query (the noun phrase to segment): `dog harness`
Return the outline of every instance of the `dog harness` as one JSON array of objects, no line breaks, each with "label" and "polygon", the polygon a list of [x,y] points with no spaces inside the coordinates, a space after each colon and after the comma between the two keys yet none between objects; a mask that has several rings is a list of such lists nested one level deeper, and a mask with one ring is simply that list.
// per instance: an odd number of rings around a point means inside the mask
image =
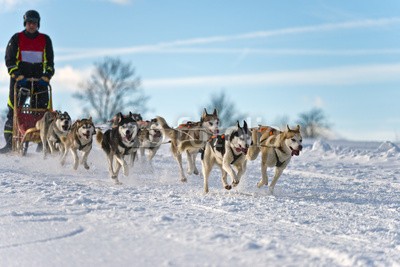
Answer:
[{"label": "dog harness", "polygon": [[[214,135],[210,137],[209,142],[212,142],[212,148],[215,152],[214,148],[215,149],[221,153],[223,156],[225,153],[225,136],[224,134],[222,135]],[[229,164],[233,164],[242,156],[243,152],[238,155],[235,154],[231,146],[230,149],[233,156],[233,159],[231,163]],[[216,146],[216,144],[220,144],[220,146]]]},{"label": "dog harness", "polygon": [[275,134],[279,131],[271,127],[267,126],[261,126],[260,124],[258,131],[258,132],[263,133],[267,131],[268,130],[269,130],[268,135],[268,137],[264,139],[260,140],[260,144],[269,138],[269,136],[275,135]]},{"label": "dog harness", "polygon": [[91,145],[93,140],[92,140],[86,144],[85,145],[81,145],[83,144],[81,143],[79,138],[77,138],[78,146],[79,144],[78,150],[81,150],[85,148],[86,146]]},{"label": "dog harness", "polygon": [[128,155],[130,150],[134,148],[134,146],[130,147],[126,146],[121,140],[119,140],[118,145],[122,147],[124,150],[124,151],[123,155]]},{"label": "dog harness", "polygon": [[234,158],[232,162],[229,164],[233,164],[244,154],[242,153],[238,154],[240,155],[235,155],[233,150],[231,146],[230,148],[233,155],[233,159]]},{"label": "dog harness", "polygon": [[281,162],[277,153],[276,148],[274,150],[277,161],[276,165],[274,166],[278,167],[281,167],[286,161]]}]

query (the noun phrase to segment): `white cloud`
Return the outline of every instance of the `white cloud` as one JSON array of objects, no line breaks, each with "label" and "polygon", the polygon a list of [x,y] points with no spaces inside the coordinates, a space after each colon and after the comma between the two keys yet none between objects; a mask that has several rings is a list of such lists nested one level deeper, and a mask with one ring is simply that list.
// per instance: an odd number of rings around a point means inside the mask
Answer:
[{"label": "white cloud", "polygon": [[247,87],[257,85],[267,86],[270,85],[326,85],[338,85],[361,84],[367,84],[377,82],[386,83],[384,82],[400,81],[400,63],[395,64],[368,65],[360,66],[351,66],[331,68],[302,70],[298,71],[267,72],[263,73],[241,74],[236,75],[204,76],[163,79],[157,79],[143,80],[143,86],[146,88],[173,88],[193,86],[212,86],[217,88],[226,87],[234,88],[238,86]]},{"label": "white cloud", "polygon": [[131,1],[129,0],[109,0],[109,2],[114,3],[120,5],[127,5],[131,3]]},{"label": "white cloud", "polygon": [[0,8],[1,6],[0,13],[2,13],[12,11],[18,7],[21,7],[29,5],[30,6],[34,6],[38,4],[42,0],[0,0]]},{"label": "white cloud", "polygon": [[51,82],[53,89],[58,92],[74,92],[79,90],[79,85],[83,82],[89,79],[93,68],[83,69],[75,69],[71,66],[66,66],[61,68],[57,68],[56,73],[53,78]]},{"label": "white cloud", "polygon": [[[94,48],[67,53],[57,57],[57,61],[67,61],[86,58],[92,58],[106,55],[120,55],[144,53],[228,53],[243,53],[244,49],[207,49],[191,48],[186,46],[218,43],[250,39],[255,39],[283,35],[301,34],[303,33],[331,31],[341,29],[350,29],[376,27],[380,27],[400,24],[400,17],[393,18],[371,19],[354,21],[339,23],[324,24],[302,27],[295,27],[266,31],[262,31],[233,35],[227,35],[179,40],[168,42],[162,42],[157,44],[117,48]],[[340,51],[318,50],[249,50],[245,53],[261,53],[284,54],[325,54],[354,55],[353,52],[357,54],[374,53],[399,53],[398,49],[392,50],[344,50]],[[67,51],[68,49],[63,48],[58,48]]]}]

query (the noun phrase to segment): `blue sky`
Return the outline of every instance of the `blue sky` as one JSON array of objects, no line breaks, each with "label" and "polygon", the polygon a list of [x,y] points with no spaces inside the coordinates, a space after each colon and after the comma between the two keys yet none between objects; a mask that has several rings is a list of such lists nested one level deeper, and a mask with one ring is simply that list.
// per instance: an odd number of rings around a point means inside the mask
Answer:
[{"label": "blue sky", "polygon": [[315,107],[322,108],[331,123],[336,136],[353,140],[400,140],[400,4],[398,0],[373,1],[359,0],[338,0],[334,1],[312,0],[307,1],[291,0],[270,1],[266,0],[243,1],[233,0],[153,0],[78,0],[60,1],[42,0],[0,0],[0,44],[5,48],[1,51],[0,86],[1,105],[5,107],[8,90],[8,78],[4,62],[4,50],[13,33],[23,30],[22,17],[27,9],[37,9],[42,17],[40,31],[51,36],[55,52],[56,74],[52,81],[55,108],[68,111],[75,119],[80,116],[79,102],[70,95],[80,88],[78,84],[89,77],[94,62],[102,61],[105,56],[114,56],[131,63],[142,80],[142,89],[150,98],[147,104],[151,111],[146,114],[148,118],[158,115],[164,116],[172,126],[186,119],[197,120],[201,110],[209,101],[212,94],[224,90],[231,101],[235,103],[238,112],[248,114],[247,121],[254,125],[261,124],[275,124],[280,117],[287,116],[293,124],[300,113],[308,111]]}]

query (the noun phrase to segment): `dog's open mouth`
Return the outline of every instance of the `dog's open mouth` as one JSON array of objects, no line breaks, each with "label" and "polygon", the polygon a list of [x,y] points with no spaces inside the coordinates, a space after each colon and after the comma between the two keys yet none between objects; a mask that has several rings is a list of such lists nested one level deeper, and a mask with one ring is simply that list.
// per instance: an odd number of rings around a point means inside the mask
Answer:
[{"label": "dog's open mouth", "polygon": [[125,138],[127,141],[131,141],[133,134],[131,133],[126,133]]},{"label": "dog's open mouth", "polygon": [[153,135],[154,138],[160,138],[162,135],[160,131],[155,131]]},{"label": "dog's open mouth", "polygon": [[294,156],[299,156],[300,152],[300,150],[298,149],[294,149],[291,147],[290,146],[291,151],[291,155]]},{"label": "dog's open mouth", "polygon": [[69,125],[63,125],[62,127],[63,131],[68,131],[69,129]]},{"label": "dog's open mouth", "polygon": [[83,135],[86,139],[90,139],[91,137],[90,133],[88,132],[84,133]]},{"label": "dog's open mouth", "polygon": [[249,149],[241,147],[237,147],[235,148],[236,152],[242,153],[246,155],[248,150]]}]

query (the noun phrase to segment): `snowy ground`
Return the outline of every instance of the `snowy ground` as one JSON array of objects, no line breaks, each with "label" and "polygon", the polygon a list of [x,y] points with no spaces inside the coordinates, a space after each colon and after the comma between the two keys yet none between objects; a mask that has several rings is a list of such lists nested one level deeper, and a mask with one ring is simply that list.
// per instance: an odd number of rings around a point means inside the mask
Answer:
[{"label": "snowy ground", "polygon": [[17,155],[0,155],[0,266],[265,266],[400,266],[400,149],[394,143],[323,142],[310,142],[299,157],[294,158],[276,186],[274,196],[268,195],[266,188],[256,189],[256,183],[260,176],[260,160],[248,163],[248,170],[237,189],[229,191],[222,189],[219,170],[215,169],[212,173],[209,194],[204,196],[201,176],[190,176],[185,184],[179,182],[177,166],[169,151],[169,145],[164,145],[155,158],[152,166],[138,162],[128,177],[121,177],[122,186],[113,185],[107,171],[105,156],[96,144],[89,158],[91,168],[88,172],[81,167],[76,171],[72,170],[70,156],[67,166],[61,168],[56,158],[45,160],[30,147],[27,157],[23,158]]}]

